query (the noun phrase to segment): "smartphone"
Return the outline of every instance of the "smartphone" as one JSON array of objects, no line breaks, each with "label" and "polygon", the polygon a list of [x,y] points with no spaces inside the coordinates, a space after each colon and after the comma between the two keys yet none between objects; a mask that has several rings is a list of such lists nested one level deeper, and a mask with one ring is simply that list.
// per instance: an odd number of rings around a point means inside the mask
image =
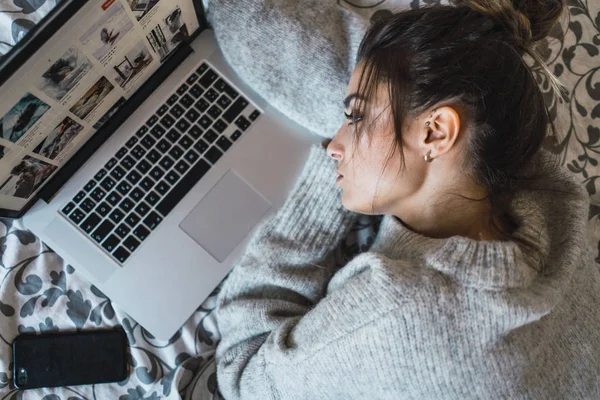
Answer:
[{"label": "smartphone", "polygon": [[65,386],[123,381],[127,376],[128,371],[127,362],[127,340],[123,329],[111,330],[46,334],[37,335],[27,334],[20,335],[13,342],[13,374],[15,386],[19,389],[26,389],[44,387]]}]

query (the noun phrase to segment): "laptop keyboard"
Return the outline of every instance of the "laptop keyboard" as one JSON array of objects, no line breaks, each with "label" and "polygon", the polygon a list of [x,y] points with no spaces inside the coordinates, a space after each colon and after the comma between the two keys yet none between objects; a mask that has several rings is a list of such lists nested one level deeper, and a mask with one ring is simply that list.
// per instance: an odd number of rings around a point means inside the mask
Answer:
[{"label": "laptop keyboard", "polygon": [[209,64],[202,62],[144,124],[113,156],[60,212],[96,243],[117,262],[122,264],[135,252],[188,192],[232,146],[261,114]]}]

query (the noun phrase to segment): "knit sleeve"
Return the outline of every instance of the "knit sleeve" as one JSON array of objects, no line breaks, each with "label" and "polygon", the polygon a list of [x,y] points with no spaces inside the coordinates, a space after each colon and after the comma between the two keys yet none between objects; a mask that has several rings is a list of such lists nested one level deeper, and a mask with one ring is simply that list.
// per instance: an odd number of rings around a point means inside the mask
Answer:
[{"label": "knit sleeve", "polygon": [[244,254],[223,285],[217,302],[217,317],[221,338],[217,350],[218,372],[220,390],[227,399],[243,398],[248,399],[264,397],[254,397],[251,392],[259,389],[260,382],[253,382],[254,388],[241,386],[241,382],[248,382],[248,377],[255,376],[259,380],[263,379],[260,363],[251,362],[269,336],[285,324],[294,324],[324,297],[329,280],[335,271],[333,252],[355,221],[356,215],[343,208],[340,199],[340,189],[335,184],[335,163],[320,146],[314,146],[298,181],[282,208],[258,229],[249,243]]}]

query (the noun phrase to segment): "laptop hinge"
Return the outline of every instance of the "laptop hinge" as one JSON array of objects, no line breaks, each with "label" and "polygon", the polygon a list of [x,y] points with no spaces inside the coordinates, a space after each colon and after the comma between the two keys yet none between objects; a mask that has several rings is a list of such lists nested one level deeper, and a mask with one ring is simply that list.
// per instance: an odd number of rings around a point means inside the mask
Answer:
[{"label": "laptop hinge", "polygon": [[[38,197],[49,203],[54,196],[75,173],[92,155],[120,126],[170,75],[193,51],[188,43],[183,43],[159,68],[120,108],[77,152],[42,189]],[[21,211],[21,216],[35,201],[31,201],[24,210]]]}]

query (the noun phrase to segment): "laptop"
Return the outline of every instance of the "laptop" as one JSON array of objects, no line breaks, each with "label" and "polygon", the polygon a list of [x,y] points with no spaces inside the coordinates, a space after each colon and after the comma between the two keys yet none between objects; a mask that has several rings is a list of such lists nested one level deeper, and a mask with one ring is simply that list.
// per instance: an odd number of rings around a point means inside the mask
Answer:
[{"label": "laptop", "polygon": [[0,217],[23,218],[23,224],[154,336],[166,340],[175,334],[236,263],[256,226],[282,206],[306,159],[311,145],[320,139],[278,112],[241,80],[227,64],[206,21],[201,1],[111,0],[63,1],[0,61]]}]

